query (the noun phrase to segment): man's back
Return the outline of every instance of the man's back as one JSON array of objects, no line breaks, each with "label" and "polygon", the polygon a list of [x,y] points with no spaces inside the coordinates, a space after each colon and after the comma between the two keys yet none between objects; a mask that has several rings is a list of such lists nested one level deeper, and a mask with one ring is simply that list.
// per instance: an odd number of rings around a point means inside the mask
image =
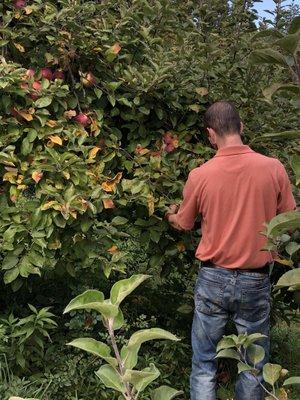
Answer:
[{"label": "man's back", "polygon": [[202,239],[196,251],[196,257],[204,261],[209,260],[218,265],[228,268],[254,268],[262,266],[273,259],[268,251],[261,251],[266,242],[265,237],[259,233],[264,229],[264,223],[270,221],[276,214],[294,209],[295,203],[286,172],[282,164],[276,159],[264,156],[251,150],[247,145],[225,147],[218,151],[215,157],[190,173],[184,194],[184,201],[177,215],[177,223],[185,229],[191,229],[196,214],[202,214]]}]

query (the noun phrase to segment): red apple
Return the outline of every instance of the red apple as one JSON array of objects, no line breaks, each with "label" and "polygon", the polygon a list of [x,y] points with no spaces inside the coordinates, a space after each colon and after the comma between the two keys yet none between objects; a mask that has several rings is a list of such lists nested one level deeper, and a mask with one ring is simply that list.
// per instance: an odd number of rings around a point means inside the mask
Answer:
[{"label": "red apple", "polygon": [[34,81],[32,85],[32,88],[37,91],[40,91],[42,87],[41,83],[39,82],[41,81]]},{"label": "red apple", "polygon": [[41,73],[43,78],[48,80],[52,80],[53,78],[53,74],[50,68],[42,68]]},{"label": "red apple", "polygon": [[97,82],[96,77],[91,73],[93,72],[88,72],[87,74],[83,75],[81,79],[82,83],[85,87],[90,87],[95,86]]},{"label": "red apple", "polygon": [[65,78],[64,72],[61,70],[56,70],[53,74],[53,78],[52,78],[53,80],[57,79],[64,80]]},{"label": "red apple", "polygon": [[171,132],[167,132],[164,134],[163,141],[163,150],[169,153],[175,150],[179,145],[177,136],[172,134]]},{"label": "red apple", "polygon": [[26,4],[26,0],[14,0],[14,7],[20,9],[25,8]]},{"label": "red apple", "polygon": [[33,77],[35,74],[35,70],[33,68],[29,68],[26,72],[26,76],[31,77]]},{"label": "red apple", "polygon": [[84,126],[85,126],[89,124],[90,124],[90,120],[88,116],[87,115],[83,113],[79,113],[78,115],[74,117],[74,120],[78,123]]},{"label": "red apple", "polygon": [[163,138],[164,142],[166,145],[172,143],[173,141],[173,135],[169,132],[165,133],[165,134]]},{"label": "red apple", "polygon": [[[38,81],[34,81],[32,85],[32,88],[37,92],[41,91],[42,87],[41,83]],[[39,97],[39,95],[37,94],[31,94],[30,96],[34,101],[38,99]]]}]

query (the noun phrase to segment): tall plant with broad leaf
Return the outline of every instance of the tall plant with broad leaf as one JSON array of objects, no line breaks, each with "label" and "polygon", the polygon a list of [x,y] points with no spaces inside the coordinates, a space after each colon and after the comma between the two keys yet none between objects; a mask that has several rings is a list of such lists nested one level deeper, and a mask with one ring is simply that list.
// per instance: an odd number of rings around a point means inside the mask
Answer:
[{"label": "tall plant with broad leaf", "polygon": [[[120,306],[123,300],[136,288],[150,276],[148,275],[133,275],[132,277],[119,281],[112,286],[109,299],[105,299],[104,294],[97,290],[88,290],[73,299],[66,307],[64,313],[82,309],[95,310],[101,314],[103,324],[107,331],[110,339],[110,346],[105,343],[96,340],[92,338],[79,338],[72,341],[68,345],[81,349],[103,359],[107,363],[100,367],[96,374],[107,388],[113,389],[121,394],[120,399],[135,400],[139,398],[140,393],[146,389],[146,387],[160,375],[159,371],[153,363],[148,367],[141,370],[135,369],[138,362],[138,353],[142,344],[147,341],[157,339],[166,339],[175,341],[179,340],[176,336],[165,330],[158,328],[145,329],[137,331],[131,336],[126,345],[119,349],[116,338],[115,331],[121,328],[124,323],[124,318]],[[152,392],[152,400],[170,400],[182,392],[167,386],[161,386]]]},{"label": "tall plant with broad leaf", "polygon": [[[224,336],[218,344],[217,347],[217,358],[230,358],[238,361],[238,374],[247,372],[252,374],[254,378],[258,381],[260,385],[266,394],[266,400],[280,400],[284,399],[288,400],[288,394],[284,387],[292,385],[300,385],[300,377],[297,376],[286,378],[280,386],[280,382],[288,375],[288,371],[278,364],[266,363],[263,367],[262,371],[258,368],[258,364],[263,361],[265,354],[264,348],[256,343],[258,341],[264,338],[265,336],[259,333],[254,333],[249,335],[245,334]],[[264,382],[262,383],[257,377],[258,373],[262,373]]]}]

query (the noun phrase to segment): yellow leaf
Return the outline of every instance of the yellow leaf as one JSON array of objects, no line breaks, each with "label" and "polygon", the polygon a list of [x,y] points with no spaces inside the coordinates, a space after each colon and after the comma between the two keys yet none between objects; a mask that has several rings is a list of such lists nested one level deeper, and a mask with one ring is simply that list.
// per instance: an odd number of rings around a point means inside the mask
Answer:
[{"label": "yellow leaf", "polygon": [[118,247],[115,245],[112,246],[112,247],[107,250],[110,254],[114,254],[114,253],[118,252]]},{"label": "yellow leaf", "polygon": [[115,208],[115,205],[112,199],[108,198],[103,198],[102,200],[104,208],[107,209],[111,209]]},{"label": "yellow leaf", "polygon": [[147,203],[148,207],[149,216],[153,215],[154,211],[154,199],[153,195],[149,194],[147,199]]},{"label": "yellow leaf", "polygon": [[95,120],[91,118],[91,122],[90,127],[91,132],[94,132],[98,130],[99,128],[98,122]]},{"label": "yellow leaf", "polygon": [[70,209],[70,213],[74,219],[77,219],[77,212],[74,210],[71,211]]},{"label": "yellow leaf", "polygon": [[67,119],[71,119],[76,116],[76,111],[74,110],[68,110],[64,112],[64,117]]},{"label": "yellow leaf", "polygon": [[27,186],[23,184],[19,184],[18,186],[17,184],[17,189],[20,190],[24,190],[28,187]]},{"label": "yellow leaf", "polygon": [[19,175],[17,178],[16,183],[19,185],[21,185],[24,179],[24,176],[23,175]]},{"label": "yellow leaf", "polygon": [[70,179],[70,173],[67,171],[63,171],[62,173],[64,177],[68,180]]},{"label": "yellow leaf", "polygon": [[31,13],[33,12],[33,8],[29,6],[27,6],[26,8],[25,6],[25,10],[24,8],[26,15],[32,14]]},{"label": "yellow leaf", "polygon": [[52,128],[57,126],[57,121],[51,120],[49,120],[46,124],[47,126],[52,127]]},{"label": "yellow leaf", "polygon": [[101,184],[102,189],[107,192],[112,192],[115,190],[116,186],[121,180],[122,176],[122,172],[119,172],[113,179],[109,180],[106,181]]},{"label": "yellow leaf", "polygon": [[17,198],[17,194],[13,194],[9,196],[11,197],[10,198],[12,202],[16,202]]},{"label": "yellow leaf", "polygon": [[91,160],[95,158],[97,154],[100,149],[99,147],[94,147],[90,150],[88,159]]},{"label": "yellow leaf", "polygon": [[55,144],[62,145],[62,140],[59,136],[55,135],[52,135],[47,138],[50,139],[51,142]]},{"label": "yellow leaf", "polygon": [[292,267],[293,265],[293,261],[291,260],[280,258],[276,257],[278,258],[273,259],[277,262],[283,265],[289,266]]},{"label": "yellow leaf", "polygon": [[2,179],[3,181],[7,181],[13,184],[17,183],[16,182],[17,174],[17,172],[11,171],[9,172],[7,172],[3,175]]},{"label": "yellow leaf", "polygon": [[121,48],[120,44],[119,43],[115,43],[111,48],[111,52],[114,54],[118,54],[120,52]]},{"label": "yellow leaf", "polygon": [[47,210],[51,208],[57,209],[58,206],[59,210],[61,208],[60,204],[56,201],[50,201],[46,203],[45,203],[41,206],[41,210],[43,211]]},{"label": "yellow leaf", "polygon": [[25,52],[25,48],[20,44],[18,43],[14,43],[14,45],[20,52],[24,53]]},{"label": "yellow leaf", "polygon": [[288,400],[288,395],[286,391],[282,386],[281,388],[279,388],[277,395],[279,400]]},{"label": "yellow leaf", "polygon": [[32,114],[24,111],[17,111],[20,116],[27,121],[28,121],[28,122],[33,120],[33,118]]},{"label": "yellow leaf", "polygon": [[196,94],[198,94],[202,96],[203,96],[207,95],[209,91],[208,88],[204,87],[199,87],[194,90],[198,93]]},{"label": "yellow leaf", "polygon": [[32,174],[32,179],[37,183],[41,180],[43,176],[43,172],[39,171],[34,171]]},{"label": "yellow leaf", "polygon": [[19,194],[19,192],[15,186],[11,186],[10,189],[10,198],[12,202],[16,202]]},{"label": "yellow leaf", "polygon": [[138,144],[135,149],[135,154],[143,156],[144,155],[150,152],[150,150],[146,148],[143,148],[142,145]]},{"label": "yellow leaf", "polygon": [[81,199],[81,206],[82,210],[86,211],[89,207],[89,202],[84,199]]},{"label": "yellow leaf", "polygon": [[184,252],[186,249],[185,244],[182,242],[178,242],[177,245],[176,245],[179,252]]},{"label": "yellow leaf", "polygon": [[58,239],[53,242],[48,244],[48,248],[51,249],[55,249],[53,250],[61,248],[61,243]]}]

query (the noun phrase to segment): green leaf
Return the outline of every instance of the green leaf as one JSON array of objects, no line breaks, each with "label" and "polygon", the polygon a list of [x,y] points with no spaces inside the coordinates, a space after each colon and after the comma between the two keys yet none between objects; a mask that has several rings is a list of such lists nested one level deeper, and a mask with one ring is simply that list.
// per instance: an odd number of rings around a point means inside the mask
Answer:
[{"label": "green leaf", "polygon": [[287,63],[284,56],[279,52],[268,48],[264,49],[258,50],[256,50],[251,53],[250,58],[250,62],[254,64],[278,64],[287,67]]},{"label": "green leaf", "polygon": [[42,97],[38,99],[35,101],[35,105],[37,108],[41,108],[48,107],[52,102],[52,98],[48,96],[46,97]]},{"label": "green leaf", "polygon": [[182,314],[188,314],[193,312],[193,307],[189,304],[185,304],[181,305],[181,306],[177,308],[177,312],[181,313]]},{"label": "green leaf", "polygon": [[293,34],[299,31],[300,29],[300,16],[296,16],[292,21],[289,27],[288,32],[289,34]]},{"label": "green leaf", "polygon": [[300,376],[293,376],[295,377],[291,377],[285,380],[283,384],[284,386],[291,385],[300,385]]},{"label": "green leaf", "polygon": [[275,42],[275,44],[281,48],[283,50],[293,55],[294,53],[297,49],[299,45],[300,39],[300,34],[298,33],[293,33],[295,34],[291,34],[287,35],[280,39]]},{"label": "green leaf", "polygon": [[[300,98],[300,86],[295,84],[290,84],[276,83],[268,87],[263,90],[263,94],[267,101],[270,102],[272,101],[272,96],[276,93],[281,91],[290,93],[291,94],[296,96],[296,98]],[[280,136],[282,134],[286,134],[289,132],[284,132],[283,133],[279,133]],[[267,136],[265,135],[275,135],[273,134],[267,134],[262,136],[265,137]],[[279,135],[278,134],[274,134],[277,135]]]},{"label": "green leaf", "polygon": [[243,362],[238,362],[237,366],[238,368],[238,374],[243,372],[252,371],[253,371],[253,367],[250,366]]},{"label": "green leaf", "polygon": [[293,155],[291,158],[291,166],[296,176],[296,184],[297,186],[300,182],[300,157],[297,153],[297,155]]},{"label": "green leaf", "polygon": [[120,216],[117,216],[113,218],[111,222],[112,224],[117,226],[119,225],[123,225],[127,223],[128,221],[128,219]]},{"label": "green leaf", "polygon": [[268,336],[258,333],[254,333],[249,335],[248,335],[243,345],[246,348],[251,344],[259,340],[266,338]]},{"label": "green leaf", "polygon": [[114,318],[113,329],[116,330],[120,329],[124,324],[125,320],[124,322],[124,317],[123,313],[119,308],[119,312],[118,315]]},{"label": "green leaf", "polygon": [[268,383],[273,386],[274,386],[275,382],[279,379],[281,370],[282,368],[280,365],[276,364],[266,363],[263,367],[263,375],[264,381]]},{"label": "green leaf", "polygon": [[289,242],[285,247],[285,251],[292,257],[300,248],[300,244],[296,242]]},{"label": "green leaf", "polygon": [[271,220],[267,225],[266,234],[269,237],[276,238],[282,234],[283,233],[289,230],[299,228],[300,226],[300,212],[298,211],[291,211],[289,212],[283,213],[278,215]]},{"label": "green leaf", "polygon": [[20,272],[18,267],[14,267],[14,268],[7,270],[4,275],[3,279],[5,284],[8,284],[12,282],[18,277]]},{"label": "green leaf", "polygon": [[111,289],[110,294],[111,303],[116,305],[119,306],[122,301],[136,288],[144,281],[150,277],[149,275],[134,275],[130,277],[130,278],[122,280],[119,281],[114,284]]},{"label": "green leaf", "polygon": [[275,288],[279,289],[282,288],[289,288],[289,290],[296,290],[300,289],[300,268],[295,268],[283,274],[280,278],[275,286]]},{"label": "green leaf", "polygon": [[254,41],[261,38],[271,37],[276,38],[282,38],[283,36],[283,34],[277,30],[272,28],[270,29],[265,29],[258,32],[253,35],[251,40]]},{"label": "green leaf", "polygon": [[19,260],[19,258],[15,256],[11,255],[7,255],[3,260],[2,265],[2,269],[4,270],[8,270],[16,266]]},{"label": "green leaf", "polygon": [[263,347],[259,345],[254,344],[250,344],[247,348],[247,355],[250,360],[253,364],[254,366],[256,365],[264,359],[265,355],[265,351]]},{"label": "green leaf", "polygon": [[237,343],[236,342],[233,337],[231,337],[226,336],[222,338],[218,343],[216,350],[218,352],[223,349],[231,348],[235,347]]},{"label": "green leaf", "polygon": [[103,365],[96,373],[96,374],[107,388],[111,388],[119,392],[124,393],[126,392],[126,388],[124,382],[123,384],[122,379],[118,372],[111,366],[109,365]]},{"label": "green leaf", "polygon": [[218,352],[216,358],[228,358],[235,359],[239,361],[240,361],[240,357],[236,350],[235,350],[231,348],[226,348],[228,349],[224,349]]},{"label": "green leaf", "polygon": [[77,339],[76,339],[71,342],[67,343],[68,346],[72,346],[80,349],[104,359],[108,363],[113,366],[117,366],[117,360],[113,357],[111,357],[111,351],[109,346],[104,343],[103,343],[92,338],[79,338]]},{"label": "green leaf", "polygon": [[88,290],[83,293],[72,300],[67,306],[64,311],[64,314],[73,310],[84,309],[92,309],[97,311],[102,314],[106,318],[112,318],[118,315],[119,310],[117,306],[112,304],[108,301],[104,299],[103,293],[96,290]]},{"label": "green leaf", "polygon": [[138,354],[141,344],[147,341],[159,339],[178,341],[179,339],[174,335],[169,332],[159,328],[149,328],[151,329],[146,329],[135,332],[130,338],[127,345],[122,348],[121,352],[121,356],[124,363],[127,368],[134,368],[137,363]]},{"label": "green leaf", "polygon": [[138,393],[142,391],[153,381],[160,375],[160,373],[153,363],[149,365],[151,366],[139,371],[127,369],[124,375],[123,380],[132,384]]},{"label": "green leaf", "polygon": [[261,138],[265,138],[278,140],[287,139],[293,140],[294,139],[299,139],[300,137],[300,130],[290,130],[292,131],[287,131],[274,133],[270,133],[262,135]]},{"label": "green leaf", "polygon": [[152,393],[151,400],[171,400],[177,396],[178,396],[184,393],[183,392],[167,386],[160,386],[159,388],[155,389]]}]

